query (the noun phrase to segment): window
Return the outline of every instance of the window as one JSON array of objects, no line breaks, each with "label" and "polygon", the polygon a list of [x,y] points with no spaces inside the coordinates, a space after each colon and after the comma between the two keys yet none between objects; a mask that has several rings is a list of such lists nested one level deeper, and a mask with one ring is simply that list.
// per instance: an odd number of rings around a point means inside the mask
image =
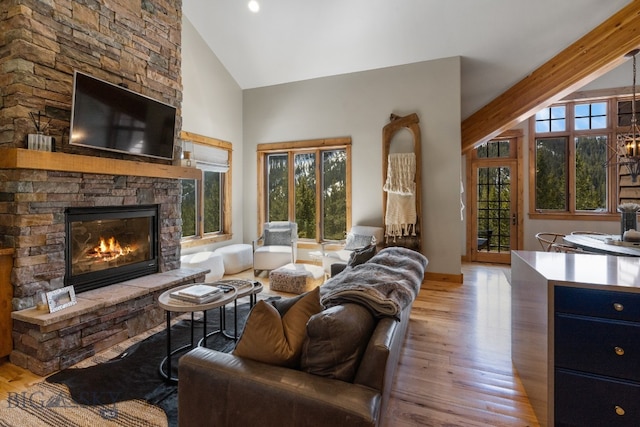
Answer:
[{"label": "window", "polygon": [[203,199],[204,207],[204,214],[203,221],[204,233],[217,233],[223,231],[223,217],[221,208],[222,204],[223,185],[224,179],[224,173],[220,172],[204,170],[203,175],[203,179],[204,195]]},{"label": "window", "polygon": [[350,225],[350,160],[351,138],[337,138],[333,139],[267,144],[261,144],[258,148],[259,164],[262,169],[259,174],[261,192],[260,203],[261,222],[272,221],[295,221],[298,225],[298,238],[316,241],[343,239],[346,231]]},{"label": "window", "polygon": [[530,156],[533,170],[533,189],[529,192],[535,196],[532,204],[538,213],[557,214],[588,214],[613,212],[615,208],[610,183],[616,180],[616,167],[606,167],[613,148],[613,127],[609,119],[610,100],[595,102],[569,102],[565,104],[552,106],[539,111],[532,120],[535,137]]},{"label": "window", "polygon": [[[316,219],[316,185],[317,181],[316,176],[316,152],[311,153],[304,153],[294,154],[294,186],[295,208],[295,221],[298,225],[298,234],[299,238],[315,239],[316,235],[315,229]],[[345,211],[333,213],[339,215],[344,218]]]},{"label": "window", "polygon": [[[622,100],[617,102],[617,109],[618,127],[628,127],[631,125],[632,107],[632,100]],[[636,100],[636,116],[638,116],[640,109],[640,101]]]},{"label": "window", "polygon": [[289,217],[288,214],[288,153],[281,154],[272,154],[267,156],[267,192],[268,196],[267,213],[268,222],[275,221],[287,221]]},{"label": "window", "polygon": [[607,103],[603,102],[597,102],[599,103],[575,104],[575,129],[579,131],[581,130],[594,129],[607,129]]},{"label": "window", "polygon": [[181,179],[182,189],[182,237],[187,246],[230,239],[231,219],[229,214],[231,203],[230,173],[231,163],[231,144],[227,142],[200,136],[189,133],[183,136],[183,165],[194,167],[202,170],[202,180]]},{"label": "window", "polygon": [[535,168],[536,172],[536,210],[541,210],[545,209],[554,210],[568,210],[567,195],[568,167],[568,140],[565,136],[564,138],[536,138],[536,154],[535,158],[536,162]]},{"label": "window", "polygon": [[553,106],[555,107],[546,108],[542,110],[535,115],[535,125],[536,133],[543,133],[565,131],[566,129],[566,110],[565,106]]}]

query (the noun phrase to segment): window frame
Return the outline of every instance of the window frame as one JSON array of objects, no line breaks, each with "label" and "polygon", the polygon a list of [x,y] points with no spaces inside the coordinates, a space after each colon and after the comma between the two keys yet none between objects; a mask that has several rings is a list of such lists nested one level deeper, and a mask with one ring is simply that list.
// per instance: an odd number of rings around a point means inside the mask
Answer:
[{"label": "window frame", "polygon": [[211,147],[228,151],[228,162],[229,168],[222,178],[221,193],[222,198],[221,209],[222,220],[221,221],[221,230],[217,232],[207,233],[204,232],[204,190],[203,186],[204,178],[204,170],[199,178],[196,183],[196,207],[197,211],[196,220],[196,236],[181,237],[181,244],[182,248],[190,248],[230,240],[232,239],[232,217],[231,213],[232,201],[232,168],[233,164],[232,159],[232,143],[226,141],[189,132],[181,131],[181,138],[182,141]]},{"label": "window frame", "polygon": [[[266,159],[269,154],[288,153],[289,171],[290,176],[288,192],[290,196],[294,193],[294,181],[291,176],[294,172],[293,161],[295,154],[315,152],[318,160],[316,164],[316,171],[320,170],[322,161],[321,155],[323,151],[346,150],[346,231],[351,228],[352,206],[352,199],[351,146],[352,142],[350,137],[333,138],[295,141],[257,144],[258,207],[257,224],[258,235],[262,234],[262,229],[267,217],[267,196],[265,191],[267,178]],[[315,239],[300,239],[299,242],[322,243],[322,229],[323,225],[322,214],[322,177],[321,172],[316,178],[316,216],[317,220],[316,224]],[[288,217],[291,222],[295,216],[295,204],[291,198],[288,204]]]},{"label": "window frame", "polygon": [[[529,142],[528,146],[529,164],[529,218],[534,219],[607,220],[618,218],[616,198],[618,181],[618,167],[607,166],[607,193],[606,198],[607,210],[599,212],[593,211],[576,210],[576,152],[575,141],[577,137],[586,136],[606,136],[608,145],[607,160],[615,152],[616,136],[616,127],[613,121],[617,120],[616,109],[617,103],[622,97],[610,96],[612,97],[578,98],[553,104],[546,108],[564,105],[566,109],[566,127],[564,131],[557,131],[536,133],[536,118],[534,113],[529,119]],[[567,211],[536,209],[536,141],[541,138],[566,138],[567,150]],[[607,124],[605,128],[579,130],[575,130],[575,105],[600,103],[607,102]]]}]

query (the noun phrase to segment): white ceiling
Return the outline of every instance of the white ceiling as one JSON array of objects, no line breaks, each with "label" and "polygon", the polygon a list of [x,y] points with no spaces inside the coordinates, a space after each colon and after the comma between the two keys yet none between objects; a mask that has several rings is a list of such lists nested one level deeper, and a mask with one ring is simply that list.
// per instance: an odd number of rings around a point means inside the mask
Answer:
[{"label": "white ceiling", "polygon": [[462,117],[466,118],[629,3],[631,0],[326,0],[258,0],[262,9],[256,15],[247,9],[248,0],[183,0],[183,12],[242,89],[247,89],[455,56],[462,56]]}]

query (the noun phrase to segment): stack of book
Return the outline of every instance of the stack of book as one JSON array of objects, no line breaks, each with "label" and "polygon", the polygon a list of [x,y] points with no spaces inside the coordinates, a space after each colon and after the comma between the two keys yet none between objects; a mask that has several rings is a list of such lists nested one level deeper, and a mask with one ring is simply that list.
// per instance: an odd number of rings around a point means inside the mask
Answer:
[{"label": "stack of book", "polygon": [[211,302],[219,298],[223,295],[223,290],[215,286],[200,284],[189,286],[189,287],[172,292],[170,297],[183,301],[199,304]]}]

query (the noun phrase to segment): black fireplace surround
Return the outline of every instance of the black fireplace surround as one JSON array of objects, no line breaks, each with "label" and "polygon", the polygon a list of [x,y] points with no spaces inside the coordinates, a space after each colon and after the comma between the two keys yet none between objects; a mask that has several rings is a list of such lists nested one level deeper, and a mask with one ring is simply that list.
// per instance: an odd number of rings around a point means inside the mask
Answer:
[{"label": "black fireplace surround", "polygon": [[65,229],[66,233],[65,256],[66,263],[65,274],[65,286],[73,286],[76,293],[90,290],[158,272],[158,226],[158,205],[126,206],[77,208],[66,208],[65,213]]}]

